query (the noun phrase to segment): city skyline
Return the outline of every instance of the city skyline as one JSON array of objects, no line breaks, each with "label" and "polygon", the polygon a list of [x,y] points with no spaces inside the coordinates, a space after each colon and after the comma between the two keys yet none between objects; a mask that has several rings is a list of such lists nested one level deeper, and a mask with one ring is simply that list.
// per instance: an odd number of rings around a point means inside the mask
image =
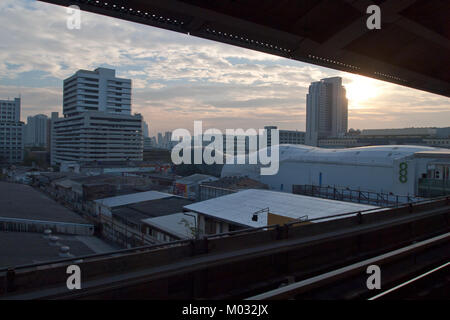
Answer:
[{"label": "city skyline", "polygon": [[342,77],[349,101],[349,128],[369,129],[375,128],[447,126],[450,115],[449,98],[380,81],[219,43],[172,32],[83,12],[81,30],[70,30],[66,28],[66,8],[24,0],[16,1],[4,0],[0,5],[2,45],[0,71],[0,97],[4,99],[22,94],[22,122],[29,116],[42,113],[48,116],[54,111],[61,111],[63,80],[79,69],[92,69],[103,67],[116,69],[119,77],[132,79],[135,92],[132,103],[134,112],[142,114],[149,126],[150,136],[178,128],[192,129],[194,120],[203,120],[205,127],[224,128],[262,128],[267,125],[275,125],[282,129],[305,131],[306,95],[310,83],[327,77],[338,76]]}]

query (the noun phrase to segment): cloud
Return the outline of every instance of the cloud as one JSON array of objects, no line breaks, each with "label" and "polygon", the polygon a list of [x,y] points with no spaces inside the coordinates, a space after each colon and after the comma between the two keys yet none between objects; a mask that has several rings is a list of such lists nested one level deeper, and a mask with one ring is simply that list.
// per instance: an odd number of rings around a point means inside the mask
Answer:
[{"label": "cloud", "polygon": [[28,115],[39,113],[62,112],[62,80],[80,69],[93,69],[99,66],[115,68],[119,77],[131,78],[133,82],[133,111],[143,113],[153,135],[161,131],[173,130],[178,127],[191,128],[194,120],[205,120],[205,125],[219,128],[252,127],[259,128],[265,125],[277,125],[281,128],[305,130],[305,98],[310,82],[329,76],[342,76],[349,89],[358,92],[358,83],[377,89],[377,95],[371,98],[350,101],[349,127],[367,128],[372,127],[399,127],[425,122],[440,126],[448,125],[449,99],[391,84],[286,59],[266,54],[160,29],[89,13],[81,12],[81,30],[69,30],[66,26],[66,8],[45,3],[25,0],[2,0],[0,8],[0,95],[12,96],[20,91],[23,99],[22,108],[23,119]]}]

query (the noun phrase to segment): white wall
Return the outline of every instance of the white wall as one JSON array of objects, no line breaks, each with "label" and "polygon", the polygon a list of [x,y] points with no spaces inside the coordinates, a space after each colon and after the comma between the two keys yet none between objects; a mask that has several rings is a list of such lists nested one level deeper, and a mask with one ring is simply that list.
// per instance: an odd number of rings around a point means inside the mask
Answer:
[{"label": "white wall", "polygon": [[301,185],[303,184],[320,185],[320,173],[322,176],[321,186],[337,186],[376,192],[392,192],[398,195],[411,195],[415,193],[416,171],[414,165],[414,161],[406,161],[408,165],[408,179],[406,183],[399,182],[399,163],[403,161],[396,161],[393,166],[357,165],[333,164],[324,163],[292,162],[283,162],[277,175],[260,177],[261,182],[268,184],[271,189],[288,192],[292,192],[292,185],[296,184]]}]

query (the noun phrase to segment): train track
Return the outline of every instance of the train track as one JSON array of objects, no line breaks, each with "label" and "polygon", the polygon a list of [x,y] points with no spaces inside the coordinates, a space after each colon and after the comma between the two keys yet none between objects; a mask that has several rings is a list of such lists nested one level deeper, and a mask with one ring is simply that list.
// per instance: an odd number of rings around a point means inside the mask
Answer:
[{"label": "train track", "polygon": [[450,299],[450,261],[421,274],[394,287],[378,294],[368,299],[369,300],[381,300],[404,299]]},{"label": "train track", "polygon": [[[430,296],[449,299],[448,291],[450,280],[450,254],[450,232],[445,234],[429,239],[368,259],[310,278],[250,297],[247,300],[303,299],[356,299],[361,298],[370,300],[387,299],[418,299]],[[381,287],[384,291],[375,294],[376,290],[368,289],[366,281],[369,276],[367,272],[367,266],[376,265],[381,269]]]}]

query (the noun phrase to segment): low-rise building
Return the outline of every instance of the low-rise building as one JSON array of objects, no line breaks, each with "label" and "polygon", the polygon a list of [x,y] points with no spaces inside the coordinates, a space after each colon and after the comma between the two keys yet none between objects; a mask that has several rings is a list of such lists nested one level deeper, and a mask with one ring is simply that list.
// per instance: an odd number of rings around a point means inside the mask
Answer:
[{"label": "low-rise building", "polygon": [[148,235],[151,236],[157,240],[162,242],[196,238],[198,234],[197,227],[197,215],[194,213],[185,213],[181,212],[162,216],[144,219],[142,220],[144,232]]},{"label": "low-rise building", "polygon": [[217,197],[247,189],[268,189],[267,185],[256,180],[246,177],[232,176],[227,177],[223,177],[218,180],[206,182],[202,183],[199,187],[200,193],[200,201],[202,201]]},{"label": "low-rise building", "polygon": [[102,235],[122,246],[128,247],[172,241],[180,238],[170,234],[160,229],[158,233],[151,231],[155,228],[149,225],[145,220],[151,218],[155,218],[182,212],[185,205],[193,203],[191,200],[165,193],[153,191],[139,193],[96,200],[98,211],[98,218],[99,222],[102,226]]},{"label": "low-rise building", "polygon": [[0,206],[1,210],[0,215],[0,231],[23,232],[42,232],[46,229],[51,229],[54,233],[84,235],[93,235],[94,231],[94,226],[85,219],[31,187],[26,185],[13,183],[0,182]]},{"label": "low-rise building", "polygon": [[77,258],[89,255],[100,254],[117,250],[119,247],[107,243],[96,237],[92,236],[82,236],[72,235],[52,234],[53,241],[42,233],[34,232],[4,232],[0,231],[0,264],[0,268],[13,268],[16,266],[21,266],[34,264],[40,262],[52,261],[69,258]]},{"label": "low-rise building", "polygon": [[142,192],[134,193],[123,195],[116,196],[100,199],[95,200],[95,215],[111,216],[113,208],[120,207],[132,204],[135,204],[147,201],[172,197],[173,195],[156,191],[148,191]]},{"label": "low-rise building", "polygon": [[200,191],[199,186],[203,183],[218,180],[218,178],[209,175],[199,174],[195,174],[179,179],[175,181],[174,190],[174,194],[187,198],[192,199],[196,199],[200,197]]},{"label": "low-rise building", "polygon": [[274,191],[250,189],[212,199],[187,205],[183,209],[197,213],[198,217],[198,229],[200,234],[211,234],[224,233],[241,229],[263,227],[276,224],[282,224],[297,220],[300,222],[307,222],[312,219],[321,218],[325,221],[333,219],[332,215],[370,210],[380,208],[375,206],[317,198]]}]

